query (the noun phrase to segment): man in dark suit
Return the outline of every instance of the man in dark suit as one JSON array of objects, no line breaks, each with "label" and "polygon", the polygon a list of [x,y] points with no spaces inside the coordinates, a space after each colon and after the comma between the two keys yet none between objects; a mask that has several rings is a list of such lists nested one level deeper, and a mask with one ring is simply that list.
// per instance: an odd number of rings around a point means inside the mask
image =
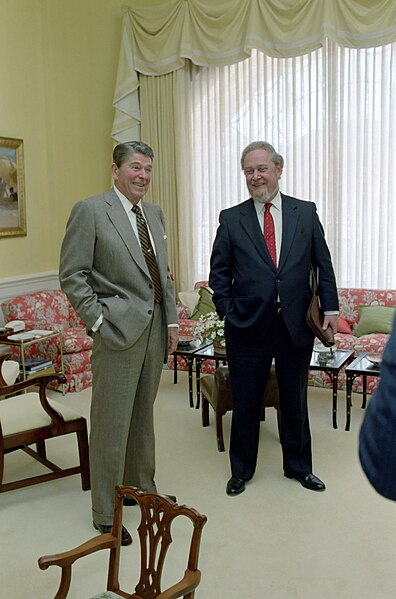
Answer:
[{"label": "man in dark suit", "polygon": [[251,198],[241,204],[221,212],[219,226],[213,246],[209,283],[214,292],[213,299],[219,316],[225,319],[225,332],[228,362],[233,398],[233,411],[230,447],[231,477],[227,484],[227,494],[233,496],[245,491],[245,483],[253,477],[256,467],[260,427],[260,409],[272,362],[274,358],[280,396],[281,436],[285,477],[297,479],[304,487],[316,491],[325,490],[325,484],[312,473],[311,439],[307,406],[307,384],[309,365],[313,347],[314,335],[306,323],[306,315],[312,294],[310,286],[311,267],[319,270],[319,294],[325,317],[323,328],[331,327],[336,332],[338,319],[338,298],[335,278],[330,255],[314,203],[301,200],[279,193],[279,181],[283,168],[283,159],[268,142],[252,142],[242,153],[241,164]]},{"label": "man in dark suit", "polygon": [[[101,532],[110,531],[113,519],[115,484],[135,485],[145,491],[155,491],[155,460],[153,406],[167,353],[176,350],[178,337],[178,319],[168,264],[167,239],[163,212],[159,206],[141,201],[150,184],[153,159],[153,149],[141,142],[127,142],[114,147],[112,170],[115,187],[102,195],[78,202],[72,209],[61,251],[60,270],[60,285],[93,337],[92,365],[93,379],[91,414],[90,455],[93,526]],[[123,529],[122,544],[133,542],[127,530]]]},{"label": "man in dark suit", "polygon": [[395,320],[390,338],[385,349],[381,365],[381,375],[379,385],[367,407],[359,438],[359,456],[362,467],[368,479],[378,493],[389,499],[396,500],[396,320]]}]

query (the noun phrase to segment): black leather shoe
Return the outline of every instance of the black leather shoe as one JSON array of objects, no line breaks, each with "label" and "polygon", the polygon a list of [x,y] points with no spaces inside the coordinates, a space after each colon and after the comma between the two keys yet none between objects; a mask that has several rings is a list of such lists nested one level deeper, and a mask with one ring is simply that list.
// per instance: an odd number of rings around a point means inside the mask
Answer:
[{"label": "black leather shoe", "polygon": [[[122,526],[121,545],[123,546],[127,546],[131,544],[132,544],[132,538],[130,534],[124,526]],[[112,529],[112,525],[106,525],[96,524],[94,521],[92,526],[102,534],[109,533],[111,533]]]},{"label": "black leather shoe", "polygon": [[[136,506],[137,504],[136,500],[131,497],[124,497],[123,500],[123,505],[126,506]],[[176,496],[168,494],[164,495],[171,500],[176,503],[178,501],[177,500]]]},{"label": "black leather shoe", "polygon": [[324,491],[326,488],[325,484],[317,477],[311,473],[304,475],[297,475],[291,474],[284,472],[284,476],[290,479],[295,479],[299,481],[302,486],[310,490],[317,491]]},{"label": "black leather shoe", "polygon": [[226,488],[226,492],[228,496],[233,496],[237,495],[241,493],[245,490],[245,480],[240,478],[235,477],[231,477],[227,484]]}]

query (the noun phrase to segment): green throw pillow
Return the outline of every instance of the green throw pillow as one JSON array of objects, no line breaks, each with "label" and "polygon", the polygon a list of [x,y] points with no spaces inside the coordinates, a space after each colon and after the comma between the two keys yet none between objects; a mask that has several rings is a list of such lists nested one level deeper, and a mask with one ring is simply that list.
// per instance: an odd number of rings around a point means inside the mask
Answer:
[{"label": "green throw pillow", "polygon": [[213,292],[209,289],[205,287],[201,287],[199,290],[199,299],[197,304],[193,312],[190,317],[190,319],[197,320],[202,316],[210,312],[215,312],[216,309],[213,303],[212,298]]},{"label": "green throw pillow", "polygon": [[360,319],[353,333],[358,337],[372,333],[386,333],[390,334],[395,313],[395,307],[391,306],[369,305],[359,305]]}]

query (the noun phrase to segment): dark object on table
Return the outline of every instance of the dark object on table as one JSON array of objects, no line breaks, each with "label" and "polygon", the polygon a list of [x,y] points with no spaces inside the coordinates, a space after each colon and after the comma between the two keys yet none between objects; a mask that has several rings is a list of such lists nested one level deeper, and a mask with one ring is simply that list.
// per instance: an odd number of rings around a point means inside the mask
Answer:
[{"label": "dark object on table", "polygon": [[334,345],[334,334],[332,328],[328,327],[325,331],[323,328],[324,316],[319,304],[319,297],[315,272],[312,269],[312,297],[307,314],[307,323],[313,331],[315,335],[326,347],[330,347]]}]

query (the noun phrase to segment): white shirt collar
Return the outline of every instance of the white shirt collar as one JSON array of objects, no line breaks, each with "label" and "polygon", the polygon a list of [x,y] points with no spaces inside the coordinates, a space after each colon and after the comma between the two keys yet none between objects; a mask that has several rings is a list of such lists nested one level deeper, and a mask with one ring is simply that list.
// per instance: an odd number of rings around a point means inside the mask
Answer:
[{"label": "white shirt collar", "polygon": [[[282,200],[281,195],[279,189],[277,193],[271,201],[272,206],[275,208],[280,212],[282,207]],[[264,203],[260,202],[256,200],[253,200],[258,215],[263,213],[264,211]]]},{"label": "white shirt collar", "polygon": [[[114,184],[113,189],[120,200],[127,214],[131,212],[133,204],[127,198]],[[142,209],[141,201],[139,200],[140,201],[136,204]]]}]

